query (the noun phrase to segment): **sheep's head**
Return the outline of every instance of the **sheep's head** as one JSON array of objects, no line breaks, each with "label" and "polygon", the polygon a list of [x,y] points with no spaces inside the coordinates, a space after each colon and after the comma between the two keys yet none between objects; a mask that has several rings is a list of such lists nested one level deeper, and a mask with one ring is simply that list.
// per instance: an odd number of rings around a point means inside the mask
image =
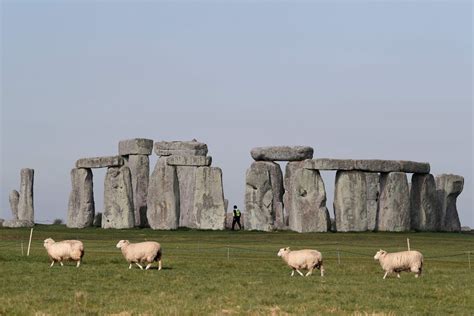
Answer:
[{"label": "sheep's head", "polygon": [[44,246],[45,248],[50,245],[55,243],[55,242],[52,238],[48,238],[44,240]]},{"label": "sheep's head", "polygon": [[277,255],[280,257],[284,256],[283,255],[288,253],[289,251],[290,253],[290,248],[288,247],[284,248],[281,248],[278,253]]},{"label": "sheep's head", "polygon": [[128,245],[129,243],[129,241],[127,240],[121,240],[117,243],[116,248],[120,248],[119,249],[123,247],[124,245]]},{"label": "sheep's head", "polygon": [[384,256],[387,252],[381,249],[375,254],[374,259],[374,260],[378,260],[381,256]]}]

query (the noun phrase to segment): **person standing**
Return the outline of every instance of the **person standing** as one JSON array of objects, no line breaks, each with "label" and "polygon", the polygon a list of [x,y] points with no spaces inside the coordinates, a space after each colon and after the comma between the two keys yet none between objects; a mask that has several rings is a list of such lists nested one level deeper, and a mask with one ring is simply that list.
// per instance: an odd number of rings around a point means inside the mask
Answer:
[{"label": "person standing", "polygon": [[241,230],[241,222],[240,224],[241,213],[239,209],[238,209],[236,205],[234,205],[233,214],[232,230],[234,230],[235,224],[237,223],[239,227],[239,230]]}]

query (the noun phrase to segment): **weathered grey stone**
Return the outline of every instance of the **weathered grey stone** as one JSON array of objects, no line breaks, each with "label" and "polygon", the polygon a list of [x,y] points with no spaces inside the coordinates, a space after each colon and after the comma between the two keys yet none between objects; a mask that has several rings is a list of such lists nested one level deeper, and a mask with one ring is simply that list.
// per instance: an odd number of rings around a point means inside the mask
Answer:
[{"label": "weathered grey stone", "polygon": [[119,146],[118,150],[120,155],[124,156],[129,155],[151,155],[153,148],[153,140],[140,138],[134,138],[136,139],[123,140],[119,142]]},{"label": "weathered grey stone", "polygon": [[200,229],[221,230],[225,229],[225,207],[223,187],[222,176],[222,171],[220,168],[212,167],[199,167],[196,172],[195,179],[196,179],[194,201],[194,212],[198,221]]},{"label": "weathered grey stone", "polygon": [[347,170],[345,171],[356,170],[370,172],[379,172],[383,173],[392,172],[419,173],[429,173],[430,169],[430,163],[409,161],[391,160],[380,160],[376,159],[370,160],[334,159],[323,158],[308,160],[305,163],[304,168],[308,169],[323,170]]},{"label": "weathered grey stone", "polygon": [[29,220],[24,220],[15,219],[11,220],[7,220],[3,222],[3,227],[14,228],[18,228],[27,227],[29,228],[34,226],[34,222]]},{"label": "weathered grey stone", "polygon": [[133,193],[131,175],[130,169],[126,166],[120,167],[109,167],[105,176],[104,195],[104,209],[102,219],[102,228],[113,228],[118,229],[133,228],[135,223],[134,216]]},{"label": "weathered grey stone", "polygon": [[318,170],[311,170],[303,168],[304,163],[300,162],[291,162],[287,164],[285,176],[285,189],[284,204],[288,212],[289,229],[299,232],[327,232],[330,228],[330,220],[329,213],[326,207],[326,193],[323,181]]},{"label": "weathered grey stone", "polygon": [[410,231],[410,214],[409,191],[407,178],[405,173],[399,172],[391,172],[389,173],[382,173],[380,179],[380,194],[377,223],[377,231]]},{"label": "weathered grey stone", "polygon": [[128,166],[131,173],[133,197],[134,209],[135,227],[148,227],[147,214],[147,199],[150,169],[149,164],[149,157],[146,155],[129,155],[125,160],[126,166]]},{"label": "weathered grey stone", "polygon": [[245,214],[245,226],[247,230],[254,230],[269,231],[273,230],[274,221],[273,206],[273,198],[274,194],[272,188],[270,169],[271,163],[265,162],[254,162],[246,173]]},{"label": "weathered grey stone", "polygon": [[433,174],[413,174],[411,182],[410,195],[411,228],[420,231],[437,231],[439,227],[441,211],[441,205],[437,193],[435,180]]},{"label": "weathered grey stone", "polygon": [[181,156],[173,155],[168,158],[167,162],[169,165],[182,166],[193,166],[197,167],[202,166],[210,166],[212,162],[212,157],[208,156]]},{"label": "weathered grey stone", "polygon": [[83,228],[92,226],[95,214],[95,207],[93,189],[93,175],[91,169],[79,168],[71,169],[71,179],[72,189],[69,198],[68,208],[67,227],[72,228]]},{"label": "weathered grey stone", "polygon": [[312,159],[314,151],[312,147],[304,146],[271,146],[269,147],[256,147],[251,150],[251,155],[254,160],[259,161],[301,161],[307,159]]},{"label": "weathered grey stone", "polygon": [[9,201],[12,213],[13,219],[16,220],[18,219],[18,212],[19,196],[19,192],[15,190],[12,190],[9,196]]},{"label": "weathered grey stone", "polygon": [[365,173],[367,185],[367,229],[370,231],[374,231],[376,228],[377,214],[379,195],[380,194],[379,181],[380,175],[377,173],[373,173],[367,172]]},{"label": "weathered grey stone", "polygon": [[224,203],[226,212],[227,214],[229,204],[229,200],[228,199],[224,199]]},{"label": "weathered grey stone", "polygon": [[472,230],[471,227],[467,226],[461,226],[461,232],[470,232]]},{"label": "weathered grey stone", "polygon": [[367,185],[365,173],[360,171],[338,171],[336,175],[334,202],[334,210],[336,229],[339,232],[364,231],[368,230],[367,211]]},{"label": "weathered grey stone", "polygon": [[21,170],[21,182],[19,195],[18,210],[18,219],[34,223],[34,201],[33,197],[34,175],[34,170],[32,169],[25,168]]},{"label": "weathered grey stone", "polygon": [[154,146],[155,153],[159,156],[165,156],[176,155],[187,156],[191,155],[196,156],[206,156],[208,152],[207,144],[194,141],[172,141],[170,142],[162,141],[160,142],[156,142]]},{"label": "weathered grey stone", "polygon": [[273,228],[276,229],[284,229],[287,225],[285,222],[283,203],[284,188],[283,179],[283,174],[280,165],[276,163],[272,162],[263,162],[268,166],[270,174],[270,180],[272,188],[273,198],[272,204]]},{"label": "weathered grey stone", "polygon": [[124,165],[124,161],[122,157],[120,156],[109,156],[107,157],[100,157],[86,158],[82,158],[76,161],[76,168],[97,168],[114,167],[118,167]]},{"label": "weathered grey stone", "polygon": [[[195,212],[194,205],[194,199],[196,187],[196,177],[197,167],[189,166],[177,166],[176,169],[178,181],[179,189],[179,227],[195,228],[193,229],[199,228],[199,224],[197,216]],[[167,164],[171,157],[167,157]]]},{"label": "weathered grey stone", "polygon": [[167,157],[160,157],[151,176],[149,185],[147,203],[147,217],[149,225],[153,229],[160,229],[164,230],[177,229],[179,222],[179,215],[180,205],[178,179],[175,165],[170,167],[167,163]]},{"label": "weathered grey stone", "polygon": [[440,230],[445,231],[451,231],[456,232],[460,231],[460,222],[459,218],[456,204],[457,198],[463,189],[464,183],[464,179],[462,176],[449,174],[443,174],[435,177],[436,186],[440,203],[441,203]]}]

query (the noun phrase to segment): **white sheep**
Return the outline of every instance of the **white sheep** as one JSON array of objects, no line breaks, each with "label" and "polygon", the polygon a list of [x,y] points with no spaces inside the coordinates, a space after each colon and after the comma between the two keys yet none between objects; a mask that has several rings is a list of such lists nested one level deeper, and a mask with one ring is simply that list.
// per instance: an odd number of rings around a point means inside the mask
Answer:
[{"label": "white sheep", "polygon": [[143,266],[138,263],[148,263],[145,269],[148,270],[154,261],[158,261],[158,270],[161,270],[162,266],[161,257],[162,257],[162,253],[160,244],[156,242],[150,241],[138,243],[131,243],[127,240],[120,240],[115,247],[121,249],[122,253],[126,260],[130,263],[129,268],[131,270],[133,262],[143,270]]},{"label": "white sheep", "polygon": [[324,275],[324,271],[322,255],[319,251],[307,249],[294,251],[291,251],[289,247],[285,248],[281,248],[278,253],[278,256],[282,258],[292,269],[291,277],[296,270],[302,277],[303,273],[298,270],[301,269],[307,269],[308,271],[306,275],[307,276],[311,275],[314,268],[320,269],[321,277],[325,276]]},{"label": "white sheep", "polygon": [[54,267],[53,266],[55,262],[59,262],[63,267],[63,261],[67,260],[76,261],[77,263],[76,267],[80,266],[82,258],[84,255],[84,247],[82,242],[77,240],[67,240],[56,242],[53,239],[49,238],[44,241],[44,247],[45,247],[49,257],[52,261],[50,267]]},{"label": "white sheep", "polygon": [[379,260],[381,266],[385,272],[383,279],[385,279],[388,274],[393,272],[397,272],[397,277],[400,278],[400,271],[410,271],[414,273],[416,278],[422,273],[423,260],[423,256],[420,252],[416,251],[405,251],[393,253],[389,253],[381,249],[374,255],[374,260]]}]

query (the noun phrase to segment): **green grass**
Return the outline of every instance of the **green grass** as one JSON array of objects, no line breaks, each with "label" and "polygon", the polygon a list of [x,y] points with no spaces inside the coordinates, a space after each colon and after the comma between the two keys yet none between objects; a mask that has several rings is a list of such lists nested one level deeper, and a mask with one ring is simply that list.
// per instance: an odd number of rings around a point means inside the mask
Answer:
[{"label": "green grass", "polygon": [[[65,315],[142,314],[185,315],[208,314],[228,315],[237,314],[352,314],[431,315],[435,314],[472,315],[474,310],[474,270],[469,270],[467,251],[474,251],[474,235],[466,234],[432,233],[349,233],[300,234],[291,232],[276,232],[272,233],[223,231],[219,232],[185,230],[173,231],[134,230],[68,229],[61,225],[35,226],[30,257],[22,256],[20,247],[23,241],[25,254],[30,229],[0,229],[0,315],[47,314]],[[373,256],[380,247],[388,251],[406,250],[406,237],[410,239],[412,249],[420,250],[425,256],[424,275],[418,279],[408,273],[402,273],[401,278],[391,277],[382,281],[383,272]],[[130,271],[121,253],[115,246],[119,239],[128,239],[133,242],[156,240],[162,244],[164,270],[141,271],[136,266]],[[298,276],[290,277],[290,270],[276,254],[285,245],[294,249],[309,248],[317,249],[323,253],[326,276],[321,278],[318,272],[307,278]],[[77,239],[84,241],[85,253],[83,265],[77,270],[72,263],[51,268],[42,241],[49,237],[56,240]]]}]

